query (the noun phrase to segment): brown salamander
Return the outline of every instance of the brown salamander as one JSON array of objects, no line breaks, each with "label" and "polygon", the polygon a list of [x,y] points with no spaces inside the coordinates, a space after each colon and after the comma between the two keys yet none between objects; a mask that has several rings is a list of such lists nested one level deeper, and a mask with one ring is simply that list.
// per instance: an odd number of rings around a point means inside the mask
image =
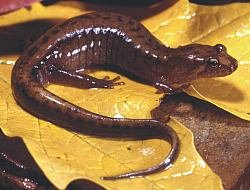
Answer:
[{"label": "brown salamander", "polygon": [[237,61],[227,54],[225,46],[218,44],[214,46],[195,44],[188,45],[175,48],[169,48],[160,43],[148,30],[135,20],[127,16],[107,12],[105,13],[92,13],[79,16],[68,20],[50,29],[43,35],[24,52],[17,61],[13,69],[12,76],[12,86],[13,94],[17,102],[26,110],[36,116],[60,126],[66,129],[86,134],[109,137],[134,137],[151,138],[156,137],[171,141],[172,148],[169,154],[160,164],[147,169],[110,177],[105,177],[102,179],[116,179],[147,175],[164,169],[174,161],[178,153],[179,142],[176,133],[168,126],[158,121],[149,119],[120,119],[107,117],[90,112],[71,103],[53,94],[45,89],[44,85],[51,83],[63,84],[81,88],[113,88],[113,86],[123,84],[116,81],[117,78],[112,80],[106,79],[99,79],[89,76],[78,71],[93,65],[114,65],[147,81],[156,88],[169,92],[176,90],[169,85],[176,84],[182,84],[201,77],[216,77],[230,75],[237,67]]}]

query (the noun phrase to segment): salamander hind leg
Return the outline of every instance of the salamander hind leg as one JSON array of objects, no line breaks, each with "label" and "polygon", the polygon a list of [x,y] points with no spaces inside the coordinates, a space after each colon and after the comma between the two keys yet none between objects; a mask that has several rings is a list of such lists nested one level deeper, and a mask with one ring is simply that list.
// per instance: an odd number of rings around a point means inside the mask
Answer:
[{"label": "salamander hind leg", "polygon": [[77,72],[73,72],[65,70],[59,69],[54,69],[51,73],[49,80],[50,83],[66,85],[67,86],[75,87],[84,89],[97,88],[112,88],[115,86],[122,85],[125,83],[123,82],[117,82],[120,78],[119,76],[114,78],[115,79],[108,79],[108,77],[106,77],[102,79],[98,79],[89,75]]}]

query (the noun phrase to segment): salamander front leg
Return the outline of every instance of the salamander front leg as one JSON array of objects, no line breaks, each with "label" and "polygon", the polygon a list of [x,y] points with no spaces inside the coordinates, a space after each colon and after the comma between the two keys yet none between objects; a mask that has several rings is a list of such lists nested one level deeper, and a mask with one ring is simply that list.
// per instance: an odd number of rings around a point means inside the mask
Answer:
[{"label": "salamander front leg", "polygon": [[117,82],[120,78],[119,76],[114,78],[115,79],[108,79],[108,77],[106,77],[102,79],[98,79],[94,77],[90,76],[86,74],[81,73],[73,72],[68,71],[59,69],[54,69],[51,73],[50,77],[49,78],[49,82],[56,84],[60,84],[84,89],[95,88],[113,88],[114,86],[123,85],[124,85],[124,82]]}]

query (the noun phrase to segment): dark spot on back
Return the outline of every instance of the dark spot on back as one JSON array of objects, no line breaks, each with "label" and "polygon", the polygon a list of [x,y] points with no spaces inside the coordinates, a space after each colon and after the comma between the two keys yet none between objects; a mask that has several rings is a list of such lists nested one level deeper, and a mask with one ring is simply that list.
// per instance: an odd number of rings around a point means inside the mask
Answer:
[{"label": "dark spot on back", "polygon": [[46,98],[44,98],[43,101],[44,104],[49,104],[50,102],[50,100]]},{"label": "dark spot on back", "polygon": [[54,113],[60,113],[62,111],[58,108],[56,108],[55,110],[54,108]]},{"label": "dark spot on back", "polygon": [[71,107],[67,107],[67,112],[72,112],[72,111]]},{"label": "dark spot on back", "polygon": [[47,43],[49,39],[49,36],[44,36],[42,39],[42,43]]},{"label": "dark spot on back", "polygon": [[105,15],[104,14],[103,19],[106,20],[110,19],[110,16]]},{"label": "dark spot on back", "polygon": [[33,80],[33,78],[28,78],[27,82],[28,81],[30,84]]},{"label": "dark spot on back", "polygon": [[67,25],[69,23],[66,21],[64,22],[62,22],[59,26],[59,27],[63,27]]},{"label": "dark spot on back", "polygon": [[91,19],[92,18],[91,15],[87,14],[80,16],[80,18],[87,19]]},{"label": "dark spot on back", "polygon": [[137,37],[140,38],[144,38],[144,35],[140,34],[138,34]]},{"label": "dark spot on back", "polygon": [[18,80],[20,80],[24,79],[23,75],[19,75]]},{"label": "dark spot on back", "polygon": [[28,63],[29,62],[23,60],[18,63],[21,65],[23,65]]},{"label": "dark spot on back", "polygon": [[81,124],[83,122],[81,118],[77,116],[76,117],[75,115],[74,120],[77,124]]},{"label": "dark spot on back", "polygon": [[160,50],[160,46],[156,45],[157,46],[153,46],[153,49],[156,50]]},{"label": "dark spot on back", "polygon": [[60,32],[60,30],[59,29],[55,29],[51,31],[52,34],[56,34]]},{"label": "dark spot on back", "polygon": [[77,22],[77,20],[74,20],[70,23],[73,25],[75,25]]},{"label": "dark spot on back", "polygon": [[119,15],[117,18],[118,21],[121,22],[123,21],[122,18],[123,17]]},{"label": "dark spot on back", "polygon": [[137,32],[141,29],[140,28],[139,26],[133,26],[135,27],[131,27],[130,30],[136,32]]},{"label": "dark spot on back", "polygon": [[153,42],[152,38],[148,38],[148,42],[152,44]]},{"label": "dark spot on back", "polygon": [[34,47],[28,52],[28,56],[32,56],[37,52],[38,48],[36,46]]},{"label": "dark spot on back", "polygon": [[161,61],[158,56],[154,61],[155,64],[157,65],[161,63]]},{"label": "dark spot on back", "polygon": [[134,25],[135,23],[131,20],[129,20],[128,24],[129,22],[129,25]]},{"label": "dark spot on back", "polygon": [[87,122],[89,126],[94,126],[95,124],[96,123],[92,120],[88,120]]},{"label": "dark spot on back", "polygon": [[100,17],[102,16],[98,13],[96,13],[95,15],[96,17]]}]

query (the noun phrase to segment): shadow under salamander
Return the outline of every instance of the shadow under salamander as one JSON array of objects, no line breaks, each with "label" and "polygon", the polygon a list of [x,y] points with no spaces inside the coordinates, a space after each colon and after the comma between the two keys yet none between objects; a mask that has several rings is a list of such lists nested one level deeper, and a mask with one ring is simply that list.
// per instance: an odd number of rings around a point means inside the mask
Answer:
[{"label": "shadow under salamander", "polygon": [[192,3],[207,5],[224,5],[230,3],[234,3],[238,2],[239,4],[239,2],[243,3],[250,2],[250,0],[188,0]]},{"label": "shadow under salamander", "polygon": [[[230,102],[233,103],[242,101],[245,97],[244,98],[244,93],[236,86],[228,82],[224,81],[219,81],[215,78],[209,78],[211,79],[206,79],[209,84],[211,85],[215,84],[214,86],[219,83],[220,83],[219,87],[215,87],[213,91],[209,91],[203,92],[203,89],[200,90],[197,88],[200,92],[201,94],[207,96],[205,97],[210,98],[218,100],[222,100],[226,102]],[[218,89],[218,90],[223,92],[223,96],[218,96],[217,92],[213,92],[217,90]],[[221,87],[223,87],[223,90],[219,89]],[[224,97],[225,93],[227,93],[226,96],[225,95]],[[222,94],[221,92],[220,94]]]},{"label": "shadow under salamander", "polygon": [[42,34],[54,25],[62,21],[63,20],[52,20],[43,19],[39,20],[35,20],[17,24],[5,26],[0,26],[0,56],[8,54],[18,53],[22,53],[25,48],[29,45]]},{"label": "shadow under salamander", "polygon": [[[46,31],[51,27],[56,24],[63,21],[59,19],[54,20],[44,19],[34,20],[22,23],[12,25],[4,26],[0,26],[0,42],[1,40],[0,49],[0,56],[3,55],[9,54],[22,53],[24,49],[42,34]],[[116,3],[115,6],[112,2],[106,3],[102,0],[96,0],[93,2],[89,2],[91,1],[86,2],[85,10],[91,10],[99,12],[102,11],[108,11],[115,12],[123,14],[128,14],[133,17],[140,20],[151,16],[160,12],[172,6],[178,0],[159,1],[153,5],[143,4],[143,6],[118,6]],[[71,3],[62,1],[63,2],[58,2],[64,6],[72,6]],[[156,0],[148,0],[151,1],[158,1]],[[127,2],[126,0],[122,2]]]},{"label": "shadow under salamander", "polygon": [[[130,1],[124,0],[83,0],[84,4],[84,10],[89,10],[99,12],[103,11],[108,12],[113,12],[131,16],[132,17],[137,19],[138,20],[142,20],[157,14],[169,8],[177,2],[177,0],[146,0],[144,3],[144,0],[128,0]],[[53,1],[50,3],[45,3],[50,1],[45,1],[44,3],[48,6],[52,3],[58,2],[58,4],[60,4],[64,6],[74,6],[75,9],[75,7],[72,3],[65,1]]]}]

